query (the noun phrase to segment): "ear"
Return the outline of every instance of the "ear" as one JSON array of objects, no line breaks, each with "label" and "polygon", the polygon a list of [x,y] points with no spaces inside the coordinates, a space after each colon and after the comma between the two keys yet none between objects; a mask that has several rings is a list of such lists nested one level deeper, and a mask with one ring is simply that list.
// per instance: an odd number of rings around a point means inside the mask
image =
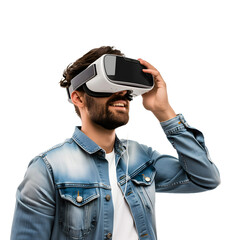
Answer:
[{"label": "ear", "polygon": [[73,91],[71,95],[71,99],[74,105],[75,105],[81,108],[84,107],[85,103],[84,105],[84,96],[83,98],[84,93],[82,92],[77,91]]}]

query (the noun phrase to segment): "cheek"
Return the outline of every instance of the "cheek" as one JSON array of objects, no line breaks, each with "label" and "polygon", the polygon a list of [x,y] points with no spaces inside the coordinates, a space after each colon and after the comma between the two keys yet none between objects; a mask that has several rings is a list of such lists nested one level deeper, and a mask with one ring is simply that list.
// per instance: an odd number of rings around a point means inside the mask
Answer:
[{"label": "cheek", "polygon": [[97,98],[86,95],[85,96],[85,102],[87,110],[90,115],[94,115],[95,117],[96,113],[98,115],[105,115],[108,111],[107,103],[109,99],[110,98]]},{"label": "cheek", "polygon": [[105,104],[103,104],[99,103],[95,101],[93,102],[88,106],[87,107],[89,114],[89,115],[95,117],[93,118],[97,118],[101,117],[101,118],[106,116],[108,112],[108,109]]}]

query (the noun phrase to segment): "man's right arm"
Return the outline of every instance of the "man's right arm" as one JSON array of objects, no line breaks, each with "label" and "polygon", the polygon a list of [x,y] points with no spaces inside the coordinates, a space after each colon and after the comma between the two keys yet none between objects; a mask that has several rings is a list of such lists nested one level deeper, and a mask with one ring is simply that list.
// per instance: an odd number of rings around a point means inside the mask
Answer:
[{"label": "man's right arm", "polygon": [[12,227],[11,236],[11,240],[50,239],[51,235],[51,231],[54,219],[55,211],[55,189],[52,177],[51,170],[46,165],[44,161],[41,157],[36,157],[38,158],[33,159],[29,166],[24,179],[18,188],[16,198],[16,204]]}]

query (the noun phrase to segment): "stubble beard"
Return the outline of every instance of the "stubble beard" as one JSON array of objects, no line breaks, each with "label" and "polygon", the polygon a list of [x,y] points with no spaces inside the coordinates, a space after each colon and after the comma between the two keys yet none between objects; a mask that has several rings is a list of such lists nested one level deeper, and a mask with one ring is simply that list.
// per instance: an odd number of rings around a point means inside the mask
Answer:
[{"label": "stubble beard", "polygon": [[[119,127],[127,124],[129,119],[129,115],[128,112],[124,113],[122,112],[118,112],[118,114],[115,113],[109,110],[110,102],[109,100],[105,105],[97,103],[97,99],[90,96],[89,97],[86,93],[85,97],[86,101],[86,105],[90,116],[90,119],[96,124],[101,126],[106,129],[111,130],[113,130]],[[118,100],[120,100],[119,98],[118,96]],[[123,100],[123,97],[119,97],[122,98]],[[113,101],[114,99],[110,100]]]}]

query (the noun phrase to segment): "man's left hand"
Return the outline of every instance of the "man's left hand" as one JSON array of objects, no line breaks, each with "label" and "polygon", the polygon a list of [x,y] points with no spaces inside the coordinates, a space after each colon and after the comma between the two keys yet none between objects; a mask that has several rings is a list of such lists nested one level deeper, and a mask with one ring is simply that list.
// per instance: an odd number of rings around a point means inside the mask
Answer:
[{"label": "man's left hand", "polygon": [[143,72],[147,73],[152,74],[153,78],[154,78],[155,84],[152,90],[142,95],[143,101],[143,105],[147,110],[152,111],[154,115],[158,118],[159,121],[165,121],[175,117],[176,115],[174,111],[170,105],[168,99],[166,84],[161,75],[159,71],[149,63],[147,61],[140,59],[138,59],[142,65],[143,65],[148,69],[143,69]]}]

